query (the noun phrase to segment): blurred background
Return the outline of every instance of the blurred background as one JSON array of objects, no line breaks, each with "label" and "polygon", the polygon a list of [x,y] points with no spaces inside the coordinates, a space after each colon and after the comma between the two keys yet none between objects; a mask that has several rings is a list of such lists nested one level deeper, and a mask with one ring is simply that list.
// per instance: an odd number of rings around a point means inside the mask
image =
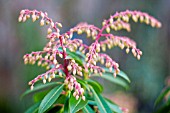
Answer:
[{"label": "blurred background", "polygon": [[32,51],[42,50],[42,49],[46,42],[46,27],[39,27],[39,22],[32,23],[30,20],[25,23],[18,23],[18,16],[21,9],[35,9],[48,12],[49,16],[54,20],[63,23],[62,33],[80,22],[85,21],[96,26],[101,27],[101,22],[117,11],[123,11],[127,9],[132,10],[138,10],[147,12],[162,22],[162,28],[158,29],[142,24],[137,23],[132,23],[132,31],[129,33],[122,31],[117,32],[116,34],[130,37],[137,42],[139,48],[143,51],[143,55],[140,61],[136,60],[131,53],[127,55],[124,50],[117,48],[108,51],[106,52],[120,64],[120,69],[124,71],[128,75],[131,80],[130,89],[126,90],[122,88],[113,88],[114,84],[109,83],[106,81],[100,80],[101,83],[105,85],[104,95],[112,99],[122,107],[128,107],[131,113],[149,113],[153,112],[155,99],[166,85],[166,79],[170,74],[170,34],[170,6],[169,8],[170,0],[95,0],[50,0],[46,1],[40,0],[0,0],[0,113],[22,113],[31,105],[33,101],[31,96],[26,99],[20,100],[20,96],[25,90],[29,88],[28,83],[31,80],[39,74],[45,71],[38,66],[24,65],[22,57],[23,55]]}]

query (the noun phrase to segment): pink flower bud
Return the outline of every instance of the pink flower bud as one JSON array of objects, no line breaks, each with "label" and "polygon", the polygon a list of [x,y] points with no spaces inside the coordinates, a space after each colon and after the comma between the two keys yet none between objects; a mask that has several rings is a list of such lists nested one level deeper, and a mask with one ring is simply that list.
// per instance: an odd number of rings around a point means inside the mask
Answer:
[{"label": "pink flower bud", "polygon": [[62,73],[60,72],[59,71],[59,76],[62,77]]},{"label": "pink flower bud", "polygon": [[73,96],[76,97],[77,93],[75,92],[74,91]]},{"label": "pink flower bud", "polygon": [[40,22],[40,26],[43,26],[44,25],[44,21],[43,18]]},{"label": "pink flower bud", "polygon": [[35,22],[36,20],[36,15],[34,13],[32,16],[32,21]]},{"label": "pink flower bud", "polygon": [[126,50],[127,55],[129,53],[130,49],[128,47]]},{"label": "pink flower bud", "polygon": [[62,27],[62,24],[61,23],[57,23],[58,26],[61,27]]},{"label": "pink flower bud", "polygon": [[51,22],[51,26],[53,29],[54,25],[54,22]]},{"label": "pink flower bud", "polygon": [[23,15],[25,12],[25,10],[21,10],[20,14]]},{"label": "pink flower bud", "polygon": [[80,34],[82,34],[82,30],[80,29],[78,29],[77,33]]},{"label": "pink flower bud", "polygon": [[106,27],[106,32],[109,33],[110,33],[110,28],[108,27]]},{"label": "pink flower bud", "polygon": [[68,65],[67,68],[69,71],[73,68],[72,67],[71,65]]},{"label": "pink flower bud", "polygon": [[73,75],[77,74],[76,73],[76,69],[73,70]]},{"label": "pink flower bud", "polygon": [[45,84],[46,83],[46,79],[43,79],[43,83]]},{"label": "pink flower bud", "polygon": [[49,83],[52,79],[50,76],[48,79],[48,81]]},{"label": "pink flower bud", "polygon": [[80,99],[79,98],[79,95],[76,95],[76,100]]},{"label": "pink flower bud", "polygon": [[85,96],[82,96],[82,100],[86,101],[85,100]]},{"label": "pink flower bud", "polygon": [[138,53],[137,58],[139,61],[140,59],[140,55]]},{"label": "pink flower bud", "polygon": [[44,18],[44,16],[45,16],[43,12],[41,12],[41,17]]},{"label": "pink flower bud", "polygon": [[30,88],[32,91],[34,87],[32,84]]},{"label": "pink flower bud", "polygon": [[52,29],[50,28],[48,28],[47,32],[48,34],[52,33]]}]

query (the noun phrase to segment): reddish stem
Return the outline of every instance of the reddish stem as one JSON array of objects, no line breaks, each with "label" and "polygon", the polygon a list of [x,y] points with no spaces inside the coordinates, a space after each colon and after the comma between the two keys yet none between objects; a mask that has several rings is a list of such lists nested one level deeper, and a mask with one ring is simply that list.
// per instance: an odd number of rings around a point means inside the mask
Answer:
[{"label": "reddish stem", "polygon": [[62,47],[63,51],[64,65],[64,69],[63,70],[67,78],[69,76],[69,72],[67,68],[68,64],[68,60],[66,59],[67,53],[66,55],[66,51],[64,51],[63,41],[62,40],[62,36],[59,36],[60,43]]}]

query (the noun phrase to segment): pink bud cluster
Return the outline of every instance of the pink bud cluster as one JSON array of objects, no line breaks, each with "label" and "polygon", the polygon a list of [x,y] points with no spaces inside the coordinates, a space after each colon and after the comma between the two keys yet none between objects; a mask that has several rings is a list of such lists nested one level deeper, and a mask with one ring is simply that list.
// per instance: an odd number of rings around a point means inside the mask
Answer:
[{"label": "pink bud cluster", "polygon": [[82,86],[77,82],[75,77],[71,75],[67,77],[66,78],[64,82],[67,87],[70,91],[73,91],[74,90],[73,96],[77,99],[75,100],[78,100],[80,96],[83,100],[85,100],[85,96],[83,95],[84,93],[84,89],[80,87]]},{"label": "pink bud cluster", "polygon": [[88,38],[91,36],[93,39],[97,39],[96,38],[97,35],[100,30],[101,29],[93,25],[88,24],[84,22],[83,22],[81,23],[80,23],[76,26],[75,27],[70,29],[70,32],[74,33],[72,32],[77,32],[77,34],[79,34],[86,33]]},{"label": "pink bud cluster", "polygon": [[123,28],[121,24],[115,28],[115,25],[116,21],[121,22],[123,21],[127,23],[128,23],[131,17],[133,21],[136,22],[140,21],[141,23],[145,23],[149,25],[149,24],[153,27],[161,28],[159,27],[161,27],[161,23],[153,17],[149,15],[146,13],[145,13],[138,11],[132,11],[126,10],[126,11],[118,13],[118,11],[115,15],[109,16],[111,17],[107,20],[104,20],[102,24],[104,26],[103,29],[106,29],[107,32],[110,32],[109,28],[110,30],[110,28],[114,28],[114,30],[118,30],[117,29],[119,30]]},{"label": "pink bud cluster", "polygon": [[[161,27],[161,23],[159,21],[145,13],[138,11],[129,11],[129,10],[112,15],[108,20],[103,20],[103,27],[99,28],[93,25],[85,23],[81,23],[62,34],[60,34],[60,27],[62,27],[62,24],[58,22],[54,22],[51,18],[50,19],[45,11],[45,13],[40,11],[34,10],[30,10],[26,9],[21,11],[18,20],[20,22],[24,22],[31,17],[33,22],[40,19],[40,26],[47,25],[49,26],[47,30],[47,39],[49,39],[46,45],[43,49],[43,51],[39,51],[24,55],[24,60],[25,64],[34,64],[37,62],[38,66],[46,67],[47,72],[36,77],[36,78],[29,82],[29,86],[30,84],[32,90],[34,83],[39,80],[43,80],[43,83],[46,83],[47,78],[49,82],[58,75],[61,77],[65,78],[65,84],[70,91],[74,90],[73,94],[77,99],[81,96],[84,101],[85,97],[83,96],[84,90],[78,82],[77,82],[75,77],[79,76],[81,79],[88,74],[88,77],[83,78],[88,78],[90,75],[97,74],[103,75],[101,74],[105,72],[104,68],[97,66],[98,61],[99,62],[107,67],[112,72],[114,77],[120,72],[118,63],[111,59],[107,54],[101,53],[101,50],[106,52],[106,47],[111,48],[117,46],[122,49],[126,48],[126,54],[131,50],[134,56],[140,59],[142,52],[136,47],[136,43],[128,37],[122,36],[116,36],[110,33],[112,29],[116,31],[124,29],[128,31],[132,30],[130,29],[129,19],[132,18],[132,20],[136,22],[139,21],[144,23],[149,24],[153,27]],[[80,51],[85,56],[85,60],[81,66],[76,62],[74,58],[70,58],[67,52],[68,50],[72,52]],[[90,45],[85,45],[81,39],[72,39],[74,33],[81,35],[82,33],[86,33],[87,37],[92,37],[95,41]],[[56,58],[57,55],[64,60],[64,64],[59,64]],[[104,40],[99,40],[100,38],[104,38]],[[104,32],[106,29],[106,33]]]},{"label": "pink bud cluster", "polygon": [[[110,33],[111,29],[112,29],[116,31],[124,29],[128,31],[129,33],[131,31],[130,24],[124,21],[119,19],[113,22],[113,19],[110,19],[110,23],[106,26],[106,29],[107,33]],[[104,27],[107,22],[105,19],[102,24],[103,24]]]},{"label": "pink bud cluster", "polygon": [[48,79],[48,82],[52,82],[50,81],[56,77],[56,75],[60,75],[58,76],[62,77],[62,73],[61,70],[57,70],[56,68],[52,68],[51,70],[47,71],[47,72],[40,75],[39,75],[28,83],[30,86],[31,84],[31,91],[33,89],[34,85],[34,83],[38,81],[39,80],[43,80],[44,85]]},{"label": "pink bud cluster", "polygon": [[[115,71],[113,72],[113,76],[116,77],[116,75],[120,72],[119,68],[119,64],[114,61],[106,54],[99,54],[99,59],[101,63],[101,64],[105,64],[103,63],[106,62],[105,65],[108,69],[109,67],[109,71],[112,72],[114,67]],[[113,67],[113,68],[112,69],[112,67]]]},{"label": "pink bud cluster", "polygon": [[23,59],[24,57],[24,63],[26,64],[30,63],[28,64],[33,64],[37,63],[35,62],[38,61],[37,64],[39,66],[46,67],[47,70],[50,69],[51,64],[52,65],[56,65],[54,66],[59,67],[60,65],[56,59],[56,54],[62,54],[58,51],[54,51],[56,52],[50,51],[47,52],[47,53],[44,51],[40,51],[36,52],[33,52],[29,54],[24,55]]},{"label": "pink bud cluster", "polygon": [[52,22],[54,21],[50,18],[49,18],[47,13],[45,11],[45,13],[40,11],[34,10],[30,11],[32,10],[24,9],[26,10],[21,10],[20,15],[18,19],[19,22],[23,21],[24,22],[32,16],[32,21],[34,22],[40,18],[41,16],[40,25],[41,26],[42,26],[46,24],[46,25],[50,24],[50,26],[47,31],[48,31],[48,33],[49,35],[52,31],[52,29],[56,29],[54,30],[59,33],[61,31],[56,27],[59,26],[57,27],[62,27],[62,24],[58,22]]},{"label": "pink bud cluster", "polygon": [[[67,48],[72,52],[73,52],[77,51],[78,47],[81,48],[79,47],[83,48],[84,46],[83,41],[80,39],[74,39],[72,40],[67,40],[66,44],[66,48]],[[81,51],[84,53],[85,53],[85,51]]]},{"label": "pink bud cluster", "polygon": [[67,67],[68,71],[72,72],[74,76],[75,75],[83,76],[82,69],[82,67],[77,64],[73,58],[72,61],[71,59]]},{"label": "pink bud cluster", "polygon": [[[142,51],[140,51],[140,50],[136,48],[136,44],[133,40],[128,38],[129,37],[122,36],[124,37],[119,36],[115,36],[111,34],[109,35],[111,36],[107,35],[107,39],[103,41],[100,42],[101,47],[103,51],[106,51],[106,46],[110,49],[113,47],[117,46],[121,48],[122,49],[126,48],[126,53],[129,53],[130,49],[131,49],[132,52],[135,58],[136,56],[139,61],[140,59],[141,54],[142,56]],[[105,35],[104,33],[103,35]]]}]

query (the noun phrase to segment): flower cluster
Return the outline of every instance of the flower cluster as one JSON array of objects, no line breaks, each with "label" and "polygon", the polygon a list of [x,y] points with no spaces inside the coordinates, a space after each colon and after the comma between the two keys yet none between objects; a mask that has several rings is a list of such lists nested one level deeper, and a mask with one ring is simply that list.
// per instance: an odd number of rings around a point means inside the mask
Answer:
[{"label": "flower cluster", "polygon": [[[73,96],[77,99],[81,96],[84,101],[85,99],[84,95],[84,90],[75,78],[78,76],[82,77],[86,75],[83,73],[88,73],[87,79],[90,75],[99,73],[101,76],[105,71],[103,68],[97,65],[97,62],[99,62],[107,67],[112,72],[114,77],[119,73],[119,65],[109,56],[107,54],[101,53],[101,50],[106,52],[106,47],[110,48],[117,46],[122,49],[126,48],[126,53],[129,53],[131,50],[133,54],[139,60],[143,52],[136,47],[136,43],[128,37],[122,36],[117,36],[110,33],[111,30],[115,30],[115,31],[123,29],[129,31],[131,30],[129,22],[130,17],[135,22],[139,21],[143,23],[149,24],[153,27],[161,27],[161,23],[159,21],[145,13],[138,11],[129,11],[129,10],[112,15],[109,19],[102,21],[103,28],[99,28],[93,25],[85,23],[81,23],[62,34],[60,33],[60,29],[58,29],[62,27],[62,24],[58,22],[53,22],[52,18],[49,18],[47,13],[35,10],[30,10],[26,9],[21,11],[18,20],[20,22],[24,22],[31,17],[33,22],[40,19],[40,26],[47,25],[49,26],[47,30],[47,37],[48,41],[46,45],[42,51],[33,52],[29,54],[24,55],[24,60],[25,64],[29,63],[30,64],[34,64],[37,62],[38,66],[46,67],[47,72],[36,77],[36,78],[29,82],[29,86],[30,84],[32,90],[34,83],[40,80],[43,80],[43,83],[46,83],[47,78],[49,82],[58,75],[61,77],[66,78],[64,82],[68,90],[73,91],[74,89]],[[72,58],[68,58],[69,54],[68,51],[74,52],[79,51],[85,56],[85,60],[81,66]],[[72,39],[74,33],[81,35],[82,33],[86,33],[87,37],[92,37],[95,41],[90,45],[85,45],[81,39]],[[64,64],[58,63],[56,56],[58,56],[64,60]],[[104,40],[99,40],[100,38],[104,38]]]},{"label": "flower cluster", "polygon": [[64,82],[70,91],[74,90],[73,96],[76,98],[77,101],[81,95],[81,97],[84,101],[85,100],[85,96],[83,95],[84,93],[84,89],[80,87],[82,86],[77,82],[75,77],[73,76],[70,76],[66,77],[66,78]]}]

